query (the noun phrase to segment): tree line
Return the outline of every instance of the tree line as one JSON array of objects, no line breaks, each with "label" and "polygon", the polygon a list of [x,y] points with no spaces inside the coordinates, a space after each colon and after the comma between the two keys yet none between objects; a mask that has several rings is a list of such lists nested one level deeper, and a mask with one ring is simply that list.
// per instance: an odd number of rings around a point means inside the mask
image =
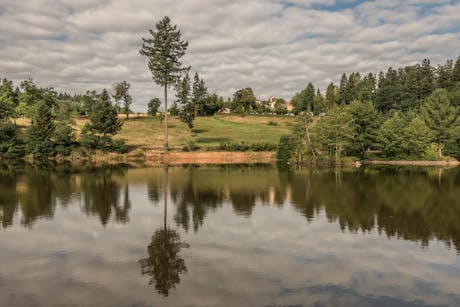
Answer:
[{"label": "tree line", "polygon": [[363,158],[376,157],[390,159],[439,159],[446,155],[460,157],[460,55],[456,61],[450,60],[434,68],[427,58],[419,64],[396,69],[390,67],[386,72],[379,72],[378,77],[371,73],[362,76],[357,72],[342,75],[339,85],[329,84],[324,95],[310,83],[304,89],[293,96],[294,113],[298,115],[297,125],[292,135],[281,137],[279,149],[279,157],[284,160],[295,158],[299,160],[307,156],[326,156],[338,159],[345,155]]},{"label": "tree line", "polygon": [[[38,86],[30,79],[22,81],[16,88],[11,80],[3,79],[0,86],[0,158],[12,159],[17,158],[46,159],[58,156],[64,157],[71,155],[76,149],[83,155],[89,150],[101,149],[107,151],[126,152],[127,148],[123,140],[115,140],[111,138],[121,130],[122,122],[118,117],[120,106],[111,99],[124,100],[126,110],[131,102],[127,90],[121,95],[117,90],[117,84],[112,98],[106,88],[99,93],[93,91],[83,95],[77,95],[71,96],[67,94],[58,93],[52,88],[43,88]],[[82,128],[79,140],[77,138],[74,119],[76,114],[85,115],[90,119]],[[17,119],[22,117],[30,119],[30,125],[21,128],[16,122]],[[127,83],[121,83],[126,88]]]}]

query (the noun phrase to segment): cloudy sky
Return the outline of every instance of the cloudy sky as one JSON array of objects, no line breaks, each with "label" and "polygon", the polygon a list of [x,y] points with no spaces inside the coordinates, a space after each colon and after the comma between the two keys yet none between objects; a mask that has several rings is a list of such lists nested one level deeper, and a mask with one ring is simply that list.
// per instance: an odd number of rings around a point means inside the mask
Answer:
[{"label": "cloudy sky", "polygon": [[153,83],[144,58],[139,53],[141,40],[162,16],[169,15],[182,31],[184,39],[190,41],[189,50],[184,62],[204,77],[210,90],[226,97],[241,87],[252,86],[257,97],[277,96],[290,97],[310,81],[323,90],[329,81],[337,82],[342,72],[375,72],[393,66],[415,64],[428,56],[435,65],[460,55],[460,0],[389,0],[367,1],[345,0],[184,0],[177,1],[157,0],[34,0],[27,1],[0,0],[0,75],[16,81],[31,77],[41,86],[53,86],[59,90],[75,93],[82,93],[89,89],[99,90],[121,80],[131,82],[135,111],[142,111],[150,97],[161,96],[161,89]]}]

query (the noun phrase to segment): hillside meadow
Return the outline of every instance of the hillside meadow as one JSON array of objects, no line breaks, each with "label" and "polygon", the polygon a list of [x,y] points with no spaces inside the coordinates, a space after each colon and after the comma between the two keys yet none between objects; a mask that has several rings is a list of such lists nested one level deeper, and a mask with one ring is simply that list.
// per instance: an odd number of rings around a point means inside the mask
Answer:
[{"label": "hillside meadow", "polygon": [[[170,116],[168,119],[169,135],[169,141],[171,149],[180,149],[191,142],[204,149],[217,147],[222,143],[234,143],[238,142],[253,143],[255,142],[277,144],[281,135],[291,133],[295,118],[287,116],[274,116],[250,115],[246,116],[232,115],[216,115],[209,117],[197,117],[194,122],[194,128],[190,130],[185,123],[181,122],[177,117]],[[141,150],[163,149],[164,131],[162,116],[158,115],[154,117],[147,116],[144,114],[131,114],[128,120],[124,115],[119,115],[123,122],[122,130],[113,139],[124,139],[132,149]],[[78,136],[87,119],[75,118],[75,128]],[[31,123],[28,119],[17,119],[17,124],[23,129]]]}]

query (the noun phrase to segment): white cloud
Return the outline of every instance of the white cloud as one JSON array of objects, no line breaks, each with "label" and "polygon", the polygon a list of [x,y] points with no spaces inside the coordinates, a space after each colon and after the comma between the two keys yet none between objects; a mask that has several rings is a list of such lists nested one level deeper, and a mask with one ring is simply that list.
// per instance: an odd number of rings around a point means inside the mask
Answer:
[{"label": "white cloud", "polygon": [[137,0],[71,1],[53,0],[18,1],[4,0],[0,4],[0,75],[18,81],[32,76],[42,86],[53,86],[59,90],[82,93],[89,89],[101,89],[121,80],[131,81],[135,110],[144,110],[147,101],[154,96],[161,96],[161,89],[153,84],[144,59],[139,53],[141,40],[162,16],[169,15],[182,31],[184,38],[190,42],[188,53],[184,61],[205,78],[210,90],[229,97],[235,89],[245,86],[252,86],[257,96],[279,95],[288,98],[310,81],[322,89],[329,81],[338,81],[340,73],[378,71],[391,66],[410,65],[428,57],[436,64],[457,56],[460,39],[458,20],[460,5],[458,1],[407,1],[399,0],[367,1],[353,5],[353,1],[346,1],[348,8],[340,8],[344,1],[324,0],[257,0],[253,1],[187,0],[178,2]]}]

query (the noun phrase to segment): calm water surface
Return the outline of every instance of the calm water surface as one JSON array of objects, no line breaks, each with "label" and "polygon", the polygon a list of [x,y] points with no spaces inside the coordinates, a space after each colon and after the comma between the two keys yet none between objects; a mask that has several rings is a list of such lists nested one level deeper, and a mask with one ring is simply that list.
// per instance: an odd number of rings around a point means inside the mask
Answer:
[{"label": "calm water surface", "polygon": [[267,167],[218,168],[125,169],[121,168],[79,172],[52,172],[36,169],[16,170],[3,167],[0,172],[0,306],[7,306],[329,306],[460,306],[460,169],[427,168],[365,168],[347,171],[322,170],[284,171]]}]

